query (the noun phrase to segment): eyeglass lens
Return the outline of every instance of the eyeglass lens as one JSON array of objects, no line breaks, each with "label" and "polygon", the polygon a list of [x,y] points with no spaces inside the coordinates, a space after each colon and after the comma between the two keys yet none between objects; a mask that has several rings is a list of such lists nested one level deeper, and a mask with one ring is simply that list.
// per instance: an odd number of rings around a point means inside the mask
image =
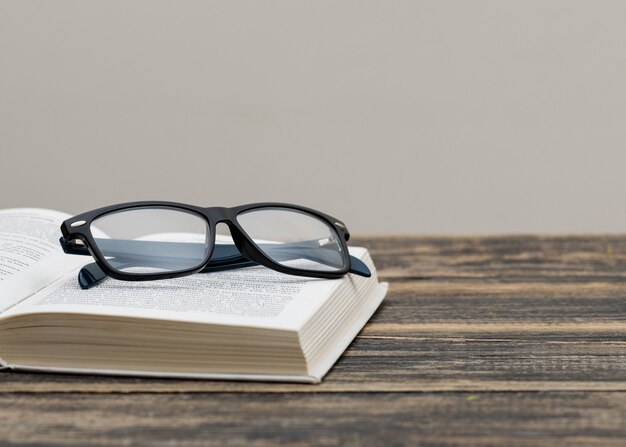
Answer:
[{"label": "eyeglass lens", "polygon": [[198,267],[205,260],[209,250],[209,229],[205,220],[198,215],[178,209],[160,208],[137,208],[105,215],[93,221],[90,228],[97,245],[111,268],[125,273],[148,274],[182,271]]},{"label": "eyeglass lens", "polygon": [[264,254],[276,263],[290,268],[324,272],[343,270],[345,261],[337,232],[324,221],[310,214],[286,208],[264,208],[241,212],[236,218],[238,223]]}]

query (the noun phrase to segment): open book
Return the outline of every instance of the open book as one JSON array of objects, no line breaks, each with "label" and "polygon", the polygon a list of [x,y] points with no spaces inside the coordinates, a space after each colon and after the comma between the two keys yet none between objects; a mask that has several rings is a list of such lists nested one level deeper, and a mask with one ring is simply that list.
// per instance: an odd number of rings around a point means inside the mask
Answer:
[{"label": "open book", "polygon": [[312,279],[287,275],[259,266],[158,281],[131,282],[108,279],[94,289],[82,290],[77,281],[77,272],[90,259],[65,255],[58,244],[60,223],[71,216],[55,211],[39,209],[0,209],[0,366],[22,370],[148,376],[308,382],[319,383],[382,302],[387,290],[387,284],[378,282],[374,266],[366,249],[350,247],[350,253],[365,262],[373,274],[371,278],[349,275],[337,280]]}]

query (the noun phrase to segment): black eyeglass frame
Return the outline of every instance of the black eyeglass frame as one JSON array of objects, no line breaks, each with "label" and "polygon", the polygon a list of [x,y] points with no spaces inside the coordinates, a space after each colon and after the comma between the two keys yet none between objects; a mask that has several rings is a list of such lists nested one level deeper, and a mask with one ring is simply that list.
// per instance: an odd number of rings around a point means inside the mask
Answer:
[{"label": "black eyeglass frame", "polygon": [[[143,281],[174,278],[186,276],[202,271],[209,263],[215,249],[216,225],[224,222],[229,228],[233,240],[240,253],[251,261],[282,273],[299,276],[328,279],[339,279],[351,271],[351,264],[347,244],[350,234],[345,224],[340,220],[319,211],[297,205],[275,202],[254,203],[235,207],[200,207],[183,203],[163,201],[138,201],[107,206],[80,214],[64,221],[61,226],[62,238],[61,243],[68,254],[75,248],[77,254],[86,247],[100,269],[109,276],[116,279],[130,281]],[[91,232],[92,222],[108,214],[112,214],[133,209],[166,209],[191,213],[205,220],[208,226],[210,245],[205,258],[200,264],[193,268],[170,272],[148,273],[130,273],[117,270],[111,267],[107,262]],[[276,262],[263,253],[237,221],[236,217],[240,214],[259,209],[285,209],[312,215],[324,222],[337,232],[343,259],[343,268],[338,270],[324,271],[290,268]],[[85,246],[78,244],[75,240],[80,240]]]}]

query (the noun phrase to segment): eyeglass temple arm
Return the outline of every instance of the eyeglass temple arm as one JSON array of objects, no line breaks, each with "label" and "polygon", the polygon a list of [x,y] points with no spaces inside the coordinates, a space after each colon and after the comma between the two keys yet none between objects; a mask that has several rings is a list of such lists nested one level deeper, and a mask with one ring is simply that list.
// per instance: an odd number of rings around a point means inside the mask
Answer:
[{"label": "eyeglass temple arm", "polygon": [[[244,263],[248,263],[252,265],[257,265],[248,259],[240,253],[236,246],[232,244],[216,244],[213,254],[208,264],[200,273],[212,271],[227,270],[221,267],[238,268],[239,264]],[[354,256],[350,255],[350,268],[349,272],[361,276],[370,277],[371,273],[366,264]],[[300,242],[291,247],[287,246],[291,244],[282,244],[280,248],[282,252],[288,256],[283,260],[297,259],[298,251],[302,251],[304,243]],[[319,245],[309,247],[319,252],[320,248]],[[310,259],[316,257],[309,255]]]},{"label": "eyeglass temple arm", "polygon": [[[200,273],[212,272],[247,267],[257,265],[255,262],[249,260],[241,254],[235,245],[231,244],[216,244],[213,253],[208,264]],[[90,288],[98,284],[107,277],[106,273],[95,263],[91,263],[82,268],[78,278],[81,288],[86,289]],[[85,245],[79,245],[73,242],[69,242],[61,238],[60,243],[65,253],[77,255],[91,255],[88,249]],[[361,276],[370,277],[371,273],[366,264],[354,256],[350,256],[351,268],[349,272]],[[285,260],[291,259],[295,259],[297,254],[301,254],[303,247],[302,243],[298,243],[298,245],[293,247],[286,247],[287,243],[280,247],[282,252],[287,255]],[[144,244],[148,244],[152,246],[160,243],[153,241],[140,241]],[[315,246],[313,245],[309,248],[315,248],[319,255],[319,245]],[[296,253],[289,253],[290,249]]]},{"label": "eyeglass temple arm", "polygon": [[[78,278],[79,284],[82,289],[89,289],[97,285],[109,276],[94,262],[85,266],[79,271]],[[207,273],[254,266],[259,264],[240,256],[238,261],[232,258],[226,261],[222,260],[211,260],[207,266],[198,273]],[[365,264],[357,258],[351,256],[352,269],[349,271],[360,276],[370,277],[371,273]]]}]

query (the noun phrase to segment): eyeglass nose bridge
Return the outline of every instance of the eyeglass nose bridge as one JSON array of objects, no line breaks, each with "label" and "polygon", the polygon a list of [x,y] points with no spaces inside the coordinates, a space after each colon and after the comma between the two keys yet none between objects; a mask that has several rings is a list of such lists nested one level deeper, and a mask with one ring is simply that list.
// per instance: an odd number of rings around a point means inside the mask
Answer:
[{"label": "eyeglass nose bridge", "polygon": [[238,212],[226,207],[212,207],[206,209],[205,212],[210,221],[214,231],[216,231],[219,224],[225,224],[228,228],[237,248],[241,250],[243,245],[245,245],[246,236],[243,233],[242,229],[237,226],[236,218]]},{"label": "eyeglass nose bridge", "polygon": [[237,213],[230,208],[224,207],[211,207],[209,208],[205,208],[205,214],[214,225],[221,223],[227,223],[235,221],[236,215]]},{"label": "eyeglass nose bridge", "polygon": [[[224,212],[213,213],[211,217],[214,223],[214,230],[217,230],[218,224],[225,224],[228,228],[232,239],[237,250],[246,258],[258,264],[268,266],[269,259],[260,251],[238,225],[235,219],[237,213],[234,212],[226,208],[219,209]],[[209,257],[213,256],[213,251],[215,246],[214,245],[209,256]]]}]

